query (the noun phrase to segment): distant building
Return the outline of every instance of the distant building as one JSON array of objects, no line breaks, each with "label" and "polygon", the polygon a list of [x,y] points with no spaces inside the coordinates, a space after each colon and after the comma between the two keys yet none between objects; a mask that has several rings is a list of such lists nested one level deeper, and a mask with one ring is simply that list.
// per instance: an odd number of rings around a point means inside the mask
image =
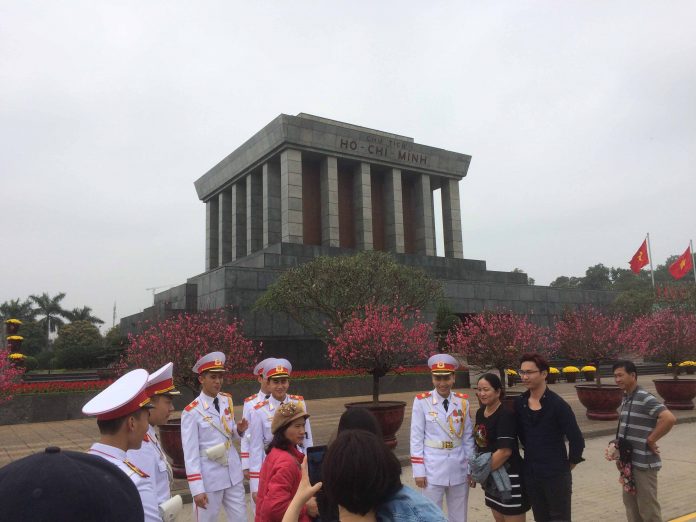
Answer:
[{"label": "distant building", "polygon": [[[586,304],[603,306],[614,300],[614,292],[559,289],[528,285],[526,273],[487,271],[485,261],[463,259],[459,182],[467,174],[471,156],[415,143],[411,138],[305,114],[278,116],[194,183],[198,196],[206,204],[206,272],[188,279],[186,283],[155,295],[153,307],[120,320],[123,332],[133,332],[141,320],[161,318],[184,311],[192,312],[230,306],[243,322],[246,336],[263,340],[268,353],[288,355],[301,369],[321,366],[322,358],[315,355],[324,347],[293,321],[281,315],[250,311],[257,299],[285,268],[295,266],[321,255],[335,255],[360,250],[381,250],[393,252],[400,263],[420,267],[443,283],[446,297],[457,314],[472,314],[487,309],[502,308],[529,315],[539,324],[546,325],[565,308]],[[435,256],[435,220],[433,191],[441,189],[444,257]]]}]

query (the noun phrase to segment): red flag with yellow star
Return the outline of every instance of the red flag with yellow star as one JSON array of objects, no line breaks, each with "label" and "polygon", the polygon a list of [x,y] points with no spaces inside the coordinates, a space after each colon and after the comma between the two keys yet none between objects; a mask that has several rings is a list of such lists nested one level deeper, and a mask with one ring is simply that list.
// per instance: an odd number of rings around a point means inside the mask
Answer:
[{"label": "red flag with yellow star", "polygon": [[668,270],[673,277],[678,280],[685,276],[693,267],[693,262],[690,245],[685,252],[671,265]]},{"label": "red flag with yellow star", "polygon": [[641,246],[638,250],[634,255],[630,262],[630,266],[632,271],[637,274],[640,272],[641,268],[649,263],[648,253],[647,240],[644,240]]}]

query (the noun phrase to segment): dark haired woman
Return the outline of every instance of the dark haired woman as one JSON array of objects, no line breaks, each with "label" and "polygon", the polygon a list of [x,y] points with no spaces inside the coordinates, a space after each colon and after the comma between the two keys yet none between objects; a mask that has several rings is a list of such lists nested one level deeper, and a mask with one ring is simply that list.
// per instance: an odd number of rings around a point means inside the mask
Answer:
[{"label": "dark haired woman", "polygon": [[[301,478],[301,464],[305,456],[297,449],[297,445],[303,442],[305,435],[305,422],[309,416],[301,405],[294,403],[284,403],[277,409],[272,421],[271,430],[273,437],[266,450],[267,456],[261,468],[255,518],[256,522],[280,522],[298,488]],[[316,504],[311,498],[301,510],[298,520],[302,522],[310,522],[310,516],[317,516]]]},{"label": "dark haired woman", "polygon": [[[483,483],[486,506],[491,508],[495,522],[520,522],[525,520],[526,514],[530,507],[521,483],[521,458],[518,450],[515,415],[504,408],[501,402],[503,392],[500,378],[494,374],[488,373],[479,378],[477,386],[477,393],[481,406],[477,411],[474,432],[477,454],[490,453],[490,465],[491,473]],[[509,477],[511,489],[506,494],[500,491],[492,474],[502,467]]]}]

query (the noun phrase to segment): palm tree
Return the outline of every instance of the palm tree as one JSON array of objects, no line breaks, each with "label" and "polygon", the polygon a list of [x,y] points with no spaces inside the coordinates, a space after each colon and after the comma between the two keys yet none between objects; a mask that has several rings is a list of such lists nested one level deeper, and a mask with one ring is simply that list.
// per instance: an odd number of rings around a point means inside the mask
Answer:
[{"label": "palm tree", "polygon": [[86,321],[90,323],[95,325],[100,324],[104,324],[104,321],[97,317],[91,314],[92,310],[90,306],[85,306],[81,308],[75,308],[71,311],[65,311],[64,316],[71,322],[82,321]]},{"label": "palm tree", "polygon": [[33,295],[29,297],[37,306],[37,315],[44,317],[38,322],[45,328],[46,334],[46,348],[49,349],[49,337],[50,333],[55,331],[57,327],[64,324],[61,317],[65,318],[65,313],[60,304],[66,294],[62,292],[51,297],[45,292],[39,296]]},{"label": "palm tree", "polygon": [[33,307],[33,302],[28,299],[22,302],[19,298],[7,301],[6,301],[0,305],[0,316],[2,320],[13,319],[18,319],[22,321],[33,321],[37,312]]}]

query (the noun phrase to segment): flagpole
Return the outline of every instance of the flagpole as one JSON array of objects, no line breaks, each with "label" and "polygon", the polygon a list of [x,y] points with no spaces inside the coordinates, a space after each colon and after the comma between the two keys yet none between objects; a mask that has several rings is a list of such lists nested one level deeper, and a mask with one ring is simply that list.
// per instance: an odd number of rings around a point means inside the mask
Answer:
[{"label": "flagpole", "polygon": [[650,270],[653,288],[655,288],[655,283],[653,267],[653,263],[651,250],[650,237],[648,232],[646,235],[647,242],[650,266]]},{"label": "flagpole", "polygon": [[694,263],[693,254],[693,242],[690,238],[690,254],[692,263],[692,267],[694,274],[695,282],[696,284],[696,263]]}]

